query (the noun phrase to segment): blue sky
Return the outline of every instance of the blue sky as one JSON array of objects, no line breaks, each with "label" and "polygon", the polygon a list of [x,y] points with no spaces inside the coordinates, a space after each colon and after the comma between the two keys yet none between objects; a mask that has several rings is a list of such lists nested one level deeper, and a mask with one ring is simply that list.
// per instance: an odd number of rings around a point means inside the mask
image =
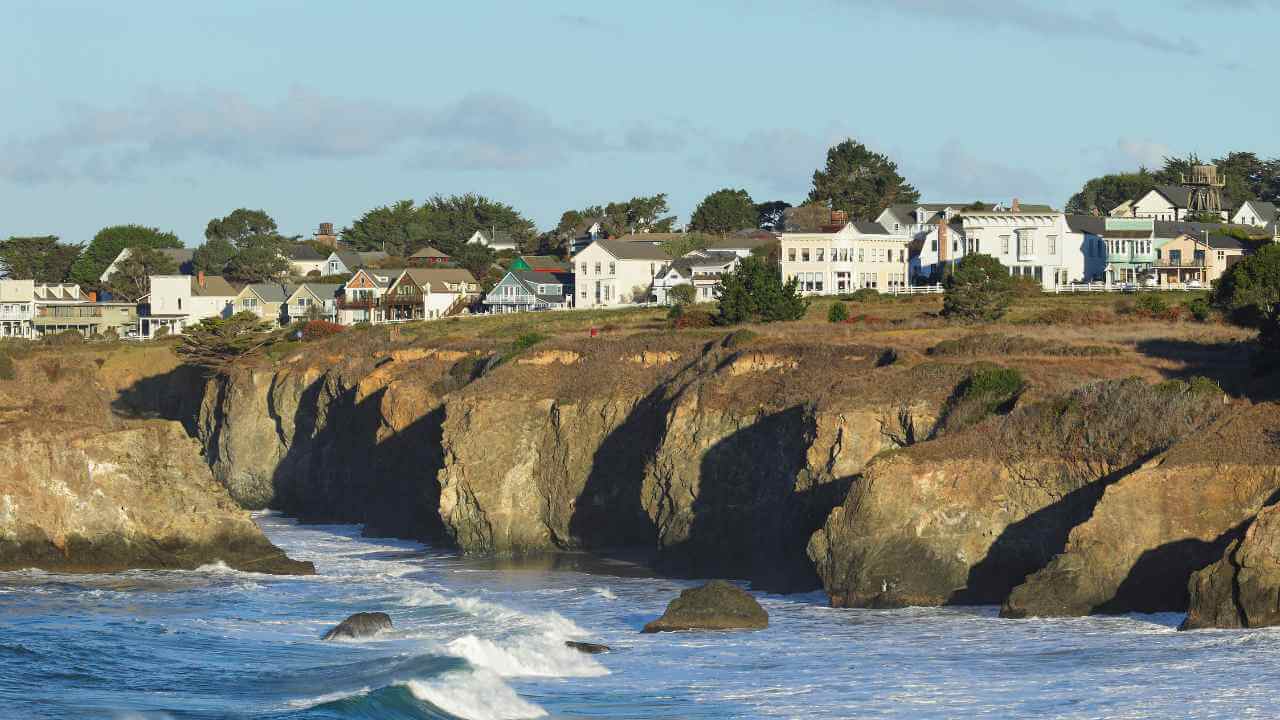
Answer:
[{"label": "blue sky", "polygon": [[789,2],[352,2],[0,2],[0,235],[49,233],[84,242],[103,225],[134,222],[170,229],[195,246],[208,219],[241,206],[267,209],[289,234],[309,234],[321,220],[344,226],[371,207],[401,199],[474,191],[513,204],[545,229],[566,209],[665,191],[683,222],[703,195],[722,187],[746,187],[756,200],[802,200],[829,144],[850,135],[893,157],[926,200],[1021,199],[1062,205],[1087,177],[1193,151],[1207,157],[1237,148],[1280,156],[1280,99],[1275,92],[1273,46],[1280,0],[1136,0],[1062,3],[1027,0],[793,0]]}]

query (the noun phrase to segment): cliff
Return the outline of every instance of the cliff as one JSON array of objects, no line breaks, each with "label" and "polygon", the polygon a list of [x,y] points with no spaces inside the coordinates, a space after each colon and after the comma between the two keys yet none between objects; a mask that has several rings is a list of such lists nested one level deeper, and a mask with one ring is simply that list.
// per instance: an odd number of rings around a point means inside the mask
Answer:
[{"label": "cliff", "polygon": [[190,379],[166,347],[147,352],[131,349],[117,352],[74,349],[56,353],[37,351],[18,360],[16,378],[0,382],[0,532],[0,569],[38,568],[76,572],[112,571],[130,568],[190,568],[221,561],[234,568],[271,573],[314,573],[310,564],[292,561],[270,542],[211,474],[198,445],[180,422],[154,418],[186,412],[200,392],[175,392]]}]

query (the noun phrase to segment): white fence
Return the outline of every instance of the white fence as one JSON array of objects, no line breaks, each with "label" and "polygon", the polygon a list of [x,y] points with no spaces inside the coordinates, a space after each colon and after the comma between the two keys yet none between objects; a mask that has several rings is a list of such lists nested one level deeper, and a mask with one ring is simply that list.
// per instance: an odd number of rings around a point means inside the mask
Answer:
[{"label": "white fence", "polygon": [[1094,282],[1092,283],[1073,283],[1055,286],[1052,290],[1045,292],[1062,293],[1126,292],[1204,290],[1209,288],[1202,283],[1170,283],[1159,285],[1145,285],[1137,283],[1112,283]]}]

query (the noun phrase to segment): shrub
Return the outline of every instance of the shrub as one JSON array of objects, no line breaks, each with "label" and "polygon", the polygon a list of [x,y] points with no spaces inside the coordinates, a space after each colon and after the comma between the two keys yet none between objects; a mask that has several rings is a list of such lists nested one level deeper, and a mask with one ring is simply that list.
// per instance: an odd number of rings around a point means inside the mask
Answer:
[{"label": "shrub", "polygon": [[1212,303],[1225,312],[1230,322],[1238,325],[1259,329],[1259,342],[1267,349],[1280,350],[1280,243],[1270,243],[1234,265],[1220,278],[1214,288]]},{"label": "shrub", "polygon": [[973,424],[994,413],[1009,411],[1025,387],[1025,383],[1020,373],[1016,369],[989,365],[974,370],[956,389],[944,408],[939,425],[944,432],[951,432]]},{"label": "shrub", "polygon": [[673,325],[678,329],[711,327],[717,324],[716,319],[710,312],[702,310],[688,309],[683,312],[679,317],[675,319]]},{"label": "shrub", "polygon": [[1119,349],[1111,346],[1061,344],[1022,336],[998,334],[972,334],[960,338],[941,341],[927,351],[927,355],[936,356],[1028,355],[1039,355],[1063,357],[1086,357],[1119,355]]},{"label": "shrub", "polygon": [[1204,297],[1197,297],[1186,303],[1187,310],[1198,322],[1206,322],[1210,319],[1212,312],[1212,307],[1209,300]]},{"label": "shrub", "polygon": [[84,336],[77,331],[73,330],[66,330],[58,333],[42,336],[41,343],[48,346],[61,347],[84,344],[85,340]]},{"label": "shrub", "polygon": [[1007,269],[994,258],[984,254],[966,255],[954,265],[953,270],[946,278],[943,311],[943,316],[963,321],[994,321],[1003,316],[1010,306],[1014,292],[1014,281]]},{"label": "shrub", "polygon": [[808,302],[800,296],[797,281],[793,279],[783,284],[777,268],[755,256],[743,259],[734,271],[721,276],[721,287],[719,291],[719,314],[716,319],[718,324],[731,325],[746,322],[767,322],[797,320],[804,316]]},{"label": "shrub", "polygon": [[841,300],[847,300],[857,302],[876,302],[882,299],[883,296],[875,288],[861,288],[852,293],[846,294],[841,296]]},{"label": "shrub", "polygon": [[340,333],[345,330],[344,326],[332,322],[321,320],[313,320],[303,323],[301,330],[301,339],[304,341],[311,341],[323,339]]},{"label": "shrub", "polygon": [[849,319],[849,314],[844,302],[838,301],[830,307],[827,316],[828,321],[834,323],[842,323]]},{"label": "shrub", "polygon": [[758,337],[757,333],[747,329],[739,329],[726,336],[722,343],[722,348],[731,349],[745,345],[753,341]]},{"label": "shrub", "polygon": [[1148,292],[1139,295],[1134,302],[1134,309],[1137,314],[1147,317],[1159,317],[1165,314],[1170,308],[1165,298],[1157,292]]},{"label": "shrub", "polygon": [[276,339],[268,324],[249,312],[240,312],[228,318],[205,318],[198,324],[187,329],[176,351],[186,362],[216,373],[226,373],[237,359],[259,353]]},{"label": "shrub", "polygon": [[1013,279],[1013,293],[1016,298],[1032,298],[1037,297],[1043,294],[1043,288],[1041,282],[1029,277],[1021,276]]},{"label": "shrub", "polygon": [[16,369],[12,357],[6,353],[0,353],[0,380],[13,380],[16,376]]},{"label": "shrub", "polygon": [[668,297],[673,306],[685,305],[694,303],[696,296],[695,288],[690,284],[680,284],[671,288],[668,292]]},{"label": "shrub", "polygon": [[517,353],[527,349],[547,339],[546,335],[536,332],[527,332],[517,337],[512,343],[509,354]]}]

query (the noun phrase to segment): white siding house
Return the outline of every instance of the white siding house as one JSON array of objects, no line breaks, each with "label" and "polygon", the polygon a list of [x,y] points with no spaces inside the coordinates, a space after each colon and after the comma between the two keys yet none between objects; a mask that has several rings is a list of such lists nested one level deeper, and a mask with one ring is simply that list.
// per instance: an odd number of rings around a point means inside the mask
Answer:
[{"label": "white siding house", "polygon": [[1277,207],[1273,203],[1255,200],[1243,202],[1239,209],[1232,215],[1231,220],[1232,224],[1248,225],[1256,227],[1265,227],[1275,222],[1278,218]]},{"label": "white siding house", "polygon": [[643,242],[630,242],[622,240],[604,239],[594,241],[573,258],[577,297],[573,306],[580,308],[606,307],[648,302],[653,299],[652,288],[659,270],[672,260],[659,246]]},{"label": "white siding house", "polygon": [[841,294],[864,288],[886,291],[902,288],[908,284],[908,253],[909,237],[904,233],[893,234],[877,222],[848,222],[834,232],[786,233],[781,235],[780,264],[783,281],[797,279],[801,293],[819,295]]},{"label": "white siding house", "polygon": [[35,284],[33,279],[0,279],[0,337],[32,338],[33,334],[34,303],[35,297]]},{"label": "white siding house", "polygon": [[153,337],[156,331],[163,327],[173,334],[181,334],[184,328],[210,317],[228,317],[234,313],[234,303],[239,292],[220,276],[208,276],[198,272],[196,276],[182,275],[162,275],[150,277],[150,293],[142,298],[145,302],[139,320],[139,334],[145,338]]},{"label": "white siding house", "polygon": [[695,250],[677,259],[659,270],[653,285],[654,295],[658,303],[670,303],[670,291],[675,287],[681,285],[691,285],[694,289],[694,302],[710,302],[716,300],[722,274],[731,272],[737,268],[742,258],[737,252],[726,250]]}]

